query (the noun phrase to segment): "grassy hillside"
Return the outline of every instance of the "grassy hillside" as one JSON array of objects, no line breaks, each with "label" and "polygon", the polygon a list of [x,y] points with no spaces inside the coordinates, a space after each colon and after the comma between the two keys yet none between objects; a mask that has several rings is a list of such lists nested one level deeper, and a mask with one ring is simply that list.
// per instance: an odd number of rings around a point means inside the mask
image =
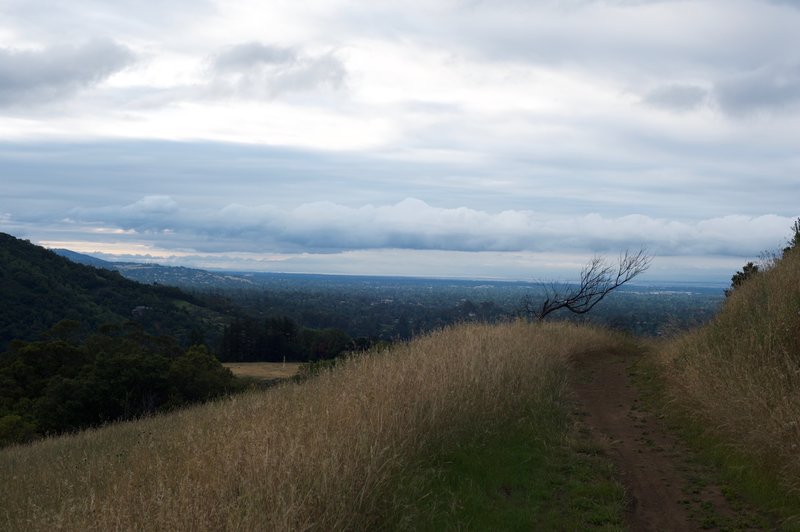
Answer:
[{"label": "grassy hillside", "polygon": [[[543,452],[560,452],[569,429],[563,410],[567,361],[571,355],[619,347],[619,339],[607,332],[564,324],[533,325],[518,323],[495,326],[466,325],[432,334],[382,352],[357,356],[302,384],[286,384],[267,391],[253,392],[180,412],[0,450],[0,528],[11,530],[94,529],[235,530],[362,529],[373,527],[424,527],[415,511],[431,494],[420,476],[434,456],[456,456],[464,441],[490,441],[525,424],[525,441],[506,442],[513,446],[535,445]],[[568,490],[568,481],[547,479],[542,491],[553,495],[555,488]],[[582,510],[590,505],[585,490],[578,499],[567,495],[561,502],[580,501]],[[575,472],[570,466],[559,473],[568,477]],[[561,519],[559,507],[549,513]],[[572,521],[559,527],[581,527]]]},{"label": "grassy hillside", "polygon": [[[800,362],[800,249],[789,250],[773,268],[755,275],[733,291],[720,312],[710,324],[673,340],[659,350],[659,360],[666,377],[666,387],[673,406],[688,416],[695,427],[702,427],[702,435],[733,463],[733,456],[741,457],[735,467],[741,471],[740,476],[755,473],[762,485],[752,487],[755,492],[769,490],[777,478],[782,493],[800,492]],[[796,499],[793,503],[797,509],[800,505]]]},{"label": "grassy hillside", "polygon": [[123,278],[120,274],[75,263],[48,250],[0,232],[0,346],[2,351],[11,339],[33,340],[64,318],[81,322],[89,332],[106,323],[118,323],[134,319],[152,333],[165,334],[184,340],[196,329],[222,329],[218,314],[204,307],[202,303],[176,288],[144,285]]}]

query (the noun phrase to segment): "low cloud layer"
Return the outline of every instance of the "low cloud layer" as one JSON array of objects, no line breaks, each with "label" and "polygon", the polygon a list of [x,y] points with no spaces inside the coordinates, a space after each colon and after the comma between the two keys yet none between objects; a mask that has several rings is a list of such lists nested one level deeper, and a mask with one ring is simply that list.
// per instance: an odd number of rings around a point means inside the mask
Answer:
[{"label": "low cloud layer", "polygon": [[128,48],[109,40],[96,40],[77,46],[54,46],[36,50],[5,48],[0,49],[0,105],[21,104],[32,104],[61,99],[98,83],[133,63],[135,56]]},{"label": "low cloud layer", "polygon": [[689,222],[679,222],[639,215],[612,217],[590,214],[579,216],[556,216],[527,211],[510,210],[494,213],[466,208],[439,208],[416,199],[409,199],[390,205],[352,207],[326,202],[309,203],[289,210],[270,206],[229,205],[217,211],[182,209],[171,197],[151,196],[126,206],[97,209],[77,209],[70,214],[73,222],[92,223],[167,242],[172,241],[201,251],[248,252],[307,252],[321,253],[377,249],[437,250],[473,252],[510,252],[525,251],[544,252],[577,251],[615,252],[627,248],[646,246],[655,253],[665,255],[711,254],[737,256],[757,255],[763,251],[780,247],[785,241],[792,218],[773,215],[753,216],[735,215]]}]

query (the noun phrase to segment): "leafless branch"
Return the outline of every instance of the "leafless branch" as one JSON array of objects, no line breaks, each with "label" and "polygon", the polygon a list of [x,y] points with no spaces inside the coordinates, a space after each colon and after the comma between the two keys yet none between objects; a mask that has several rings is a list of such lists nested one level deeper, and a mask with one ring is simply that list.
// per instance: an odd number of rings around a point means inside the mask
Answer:
[{"label": "leafless branch", "polygon": [[542,320],[551,313],[561,309],[566,309],[577,314],[583,314],[590,311],[612,291],[631,280],[648,269],[652,261],[652,257],[644,247],[637,251],[632,253],[627,250],[620,255],[616,265],[610,264],[604,257],[595,256],[581,271],[579,284],[577,286],[566,284],[551,284],[546,286],[541,301],[537,303],[530,297],[523,298],[520,314]]}]

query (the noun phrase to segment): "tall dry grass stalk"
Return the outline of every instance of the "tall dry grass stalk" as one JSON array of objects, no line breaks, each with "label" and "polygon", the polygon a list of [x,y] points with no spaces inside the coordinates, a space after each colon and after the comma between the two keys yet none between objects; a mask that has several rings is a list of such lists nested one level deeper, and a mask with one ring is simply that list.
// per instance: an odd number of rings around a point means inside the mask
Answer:
[{"label": "tall dry grass stalk", "polygon": [[712,432],[720,434],[740,451],[757,458],[762,464],[780,470],[789,489],[800,490],[800,250],[795,250],[776,264],[774,268],[753,278],[734,291],[716,318],[707,326],[675,339],[660,350],[659,357],[667,371],[670,392],[676,403],[694,414]]},{"label": "tall dry grass stalk", "polygon": [[288,384],[268,391],[254,392],[179,412],[0,451],[0,530],[254,530],[361,529],[386,523],[387,516],[403,514],[391,496],[395,485],[425,454],[454,443],[465,434],[493,428],[536,406],[559,399],[562,393],[568,355],[579,351],[612,346],[617,340],[606,332],[565,324],[530,325],[522,322],[502,325],[465,325],[437,332],[384,352],[357,357],[303,384]]}]

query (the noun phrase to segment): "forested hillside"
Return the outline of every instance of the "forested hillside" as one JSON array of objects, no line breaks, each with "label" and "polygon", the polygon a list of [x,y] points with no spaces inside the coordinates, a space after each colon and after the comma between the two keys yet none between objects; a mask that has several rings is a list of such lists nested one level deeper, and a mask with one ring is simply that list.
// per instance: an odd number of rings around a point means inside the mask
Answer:
[{"label": "forested hillside", "polygon": [[223,314],[211,309],[201,301],[173,287],[143,285],[126,279],[116,272],[74,263],[52,252],[5,234],[0,234],[0,437],[0,445],[29,441],[39,436],[84,428],[122,419],[127,419],[214,397],[238,388],[232,374],[222,366],[203,344],[220,336],[227,320]]},{"label": "forested hillside", "polygon": [[75,320],[81,324],[81,331],[85,334],[107,323],[117,323],[134,320],[152,334],[165,334],[175,337],[180,343],[188,343],[191,337],[219,334],[223,326],[221,314],[209,308],[196,298],[174,287],[145,285],[126,279],[116,272],[78,264],[43,248],[0,232],[0,350],[4,349],[12,339],[34,340],[62,319]]},{"label": "forested hillside", "polygon": [[229,360],[313,360],[336,357],[345,351],[368,347],[369,341],[358,345],[341,331],[307,329],[286,318],[245,319],[223,297],[210,304],[175,287],[142,284],[125,278],[115,271],[79,264],[26,241],[0,233],[0,446],[29,441],[35,438],[141,416],[218,396],[240,388],[231,373],[222,367],[215,353]]}]

